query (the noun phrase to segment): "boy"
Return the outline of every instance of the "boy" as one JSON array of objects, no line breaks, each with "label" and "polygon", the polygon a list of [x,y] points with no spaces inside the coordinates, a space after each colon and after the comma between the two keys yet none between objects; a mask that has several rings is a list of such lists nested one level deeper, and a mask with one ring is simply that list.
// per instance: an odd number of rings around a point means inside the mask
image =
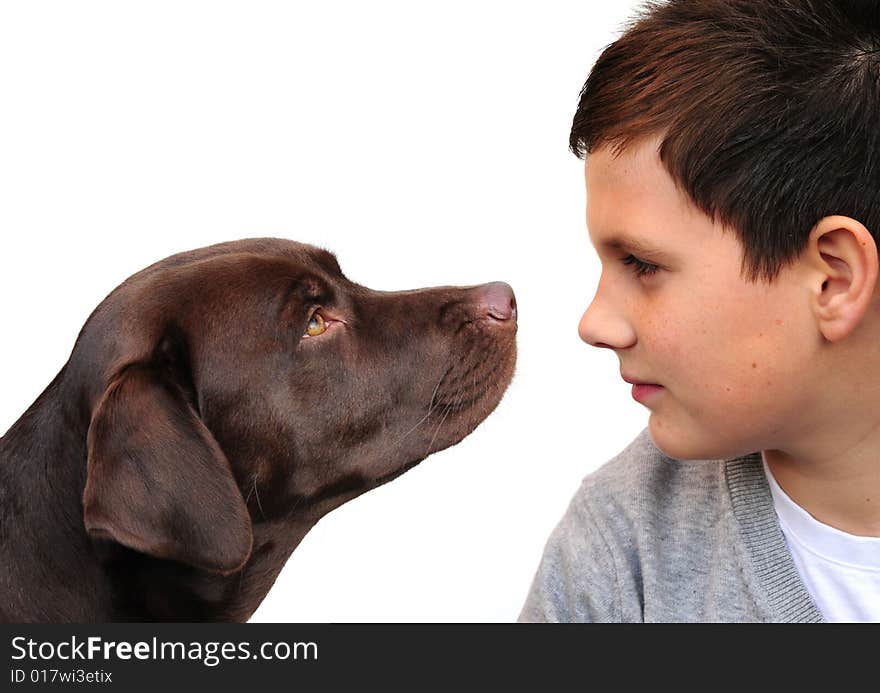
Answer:
[{"label": "boy", "polygon": [[865,0],[675,0],[650,4],[640,18],[600,56],[584,86],[570,136],[571,149],[586,160],[587,227],[603,267],[597,291],[578,328],[584,342],[615,351],[634,398],[650,410],[649,428],[616,458],[585,479],[549,542],[521,615],[524,621],[880,621],[880,296],[877,243],[880,232],[880,2]]}]

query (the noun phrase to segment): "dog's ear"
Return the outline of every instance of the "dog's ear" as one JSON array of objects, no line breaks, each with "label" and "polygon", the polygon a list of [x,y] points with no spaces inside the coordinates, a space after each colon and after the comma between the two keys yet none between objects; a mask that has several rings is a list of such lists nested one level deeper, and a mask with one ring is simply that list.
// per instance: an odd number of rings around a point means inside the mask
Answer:
[{"label": "dog's ear", "polygon": [[94,413],[88,433],[87,479],[83,499],[85,528],[95,537],[108,537],[132,549],[160,558],[176,560],[207,571],[226,574],[240,569],[250,556],[253,538],[249,514],[223,451],[189,402],[184,390],[168,376],[166,370],[152,365],[133,365],[125,369],[108,387]]}]

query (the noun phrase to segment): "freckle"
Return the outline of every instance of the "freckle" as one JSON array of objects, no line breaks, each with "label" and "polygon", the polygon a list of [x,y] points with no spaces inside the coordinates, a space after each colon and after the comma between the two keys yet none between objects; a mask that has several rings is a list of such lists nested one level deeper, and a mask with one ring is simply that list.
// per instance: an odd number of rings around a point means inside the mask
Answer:
[{"label": "freckle", "polygon": [[726,391],[729,392],[731,391],[731,388],[730,387],[726,387]]},{"label": "freckle", "polygon": [[758,337],[759,335],[759,337],[763,337],[763,333],[759,333]]},{"label": "freckle", "polygon": [[757,367],[756,362],[755,364],[753,361],[752,366],[753,369]]}]

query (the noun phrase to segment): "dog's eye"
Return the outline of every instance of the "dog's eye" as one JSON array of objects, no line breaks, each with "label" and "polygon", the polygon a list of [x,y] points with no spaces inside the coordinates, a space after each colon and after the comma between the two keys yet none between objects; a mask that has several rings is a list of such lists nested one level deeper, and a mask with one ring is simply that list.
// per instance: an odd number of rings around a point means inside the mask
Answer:
[{"label": "dog's eye", "polygon": [[322,315],[316,311],[311,317],[306,330],[305,335],[311,337],[317,336],[323,334],[327,328],[327,324]]}]

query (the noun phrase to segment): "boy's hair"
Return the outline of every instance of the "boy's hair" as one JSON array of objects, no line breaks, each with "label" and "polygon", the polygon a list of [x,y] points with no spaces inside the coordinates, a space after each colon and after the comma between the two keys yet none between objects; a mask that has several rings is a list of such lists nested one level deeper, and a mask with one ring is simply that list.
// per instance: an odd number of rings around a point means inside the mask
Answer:
[{"label": "boy's hair", "polygon": [[570,136],[570,149],[581,158],[603,145],[618,153],[642,136],[661,135],[660,159],[671,176],[702,211],[736,231],[744,250],[743,271],[750,281],[775,279],[781,267],[795,259],[805,247],[810,231],[822,217],[833,214],[849,215],[866,226],[880,246],[880,0],[673,0],[648,3],[621,37],[603,51],[583,87]]}]

